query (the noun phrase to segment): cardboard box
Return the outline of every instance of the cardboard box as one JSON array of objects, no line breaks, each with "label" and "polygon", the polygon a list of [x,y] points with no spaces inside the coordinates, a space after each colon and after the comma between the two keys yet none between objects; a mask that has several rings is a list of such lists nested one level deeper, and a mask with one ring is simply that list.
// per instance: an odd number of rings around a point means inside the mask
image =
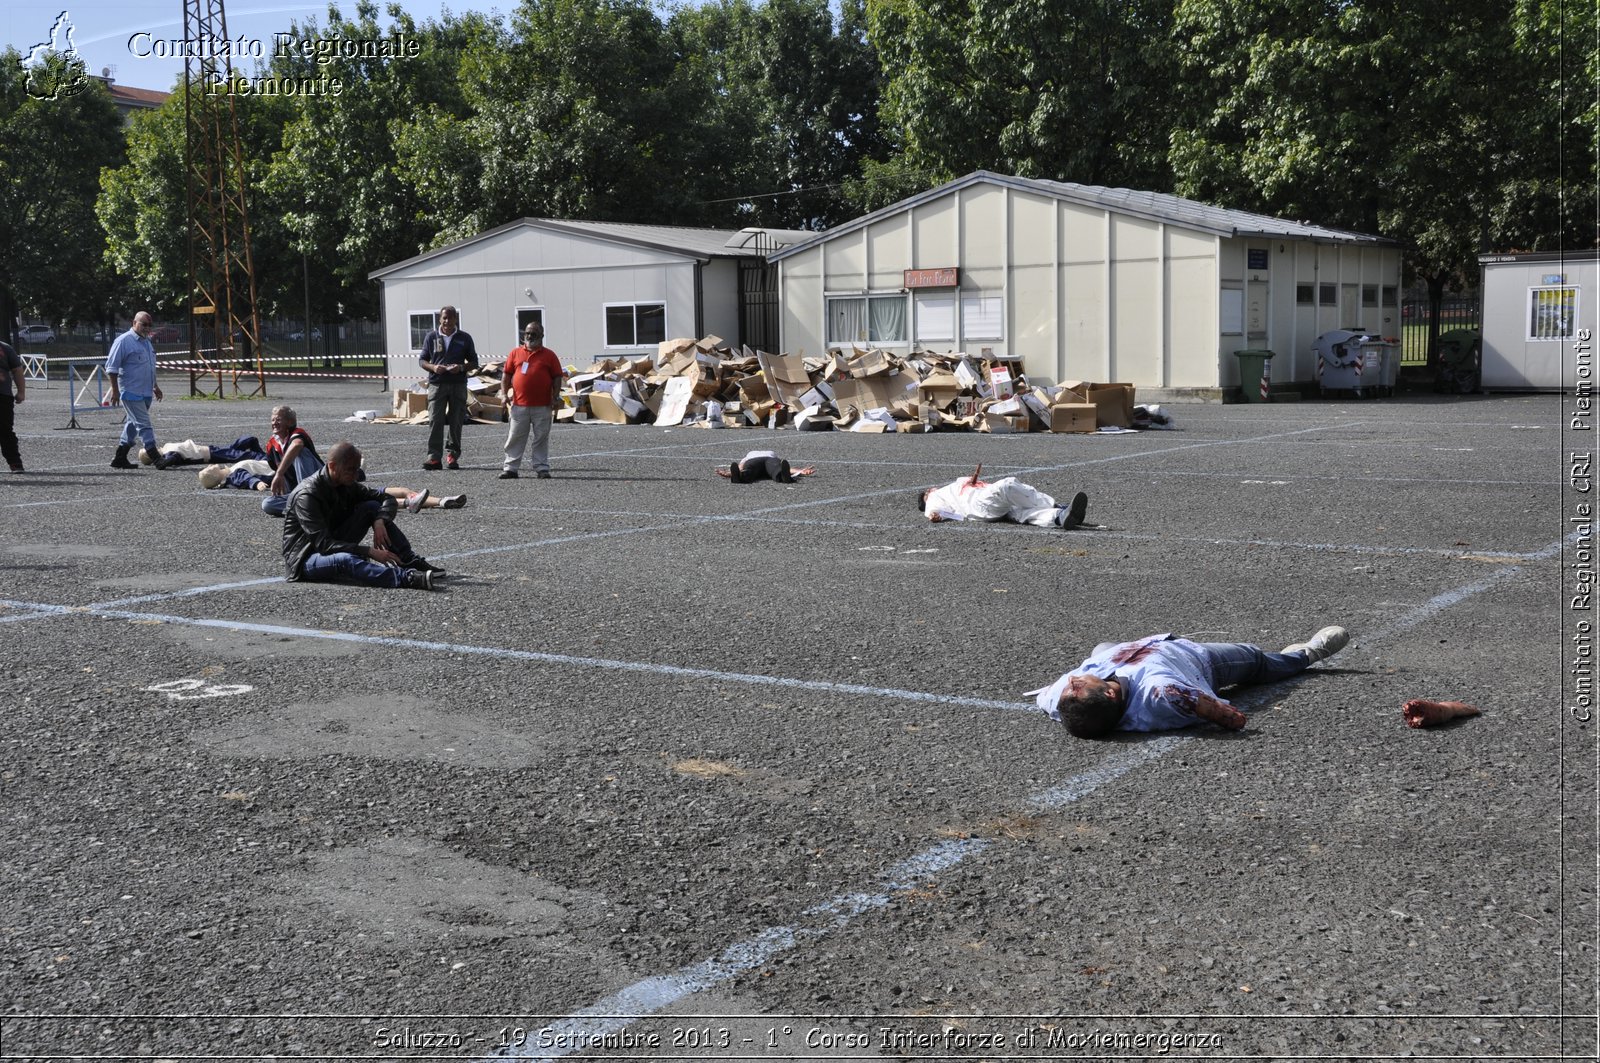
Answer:
[{"label": "cardboard box", "polygon": [[1036,421],[1042,430],[1050,430],[1052,426],[1052,418],[1050,406],[1036,392],[1028,391],[1017,396],[1030,417]]},{"label": "cardboard box", "polygon": [[1087,389],[1086,402],[1095,405],[1098,411],[1098,422],[1099,426],[1130,427],[1133,409],[1134,386],[1130,384],[1108,384],[1093,386]]},{"label": "cardboard box", "polygon": [[872,349],[858,355],[849,362],[848,375],[856,379],[887,374],[892,371],[893,367],[886,352],[876,349]]},{"label": "cardboard box", "polygon": [[989,376],[994,398],[1002,400],[1010,398],[1014,391],[1014,384],[1009,366],[996,365],[990,368]]},{"label": "cardboard box", "polygon": [[589,410],[591,419],[620,424],[628,424],[628,416],[610,393],[599,391],[595,391],[589,395]]},{"label": "cardboard box", "polygon": [[1091,433],[1096,431],[1098,423],[1098,407],[1091,403],[1069,403],[1050,406],[1050,431],[1054,433]]},{"label": "cardboard box", "polygon": [[811,389],[812,383],[801,356],[797,355],[772,356],[763,353],[758,355],[771,394],[781,402],[788,404],[796,403],[802,394]]}]

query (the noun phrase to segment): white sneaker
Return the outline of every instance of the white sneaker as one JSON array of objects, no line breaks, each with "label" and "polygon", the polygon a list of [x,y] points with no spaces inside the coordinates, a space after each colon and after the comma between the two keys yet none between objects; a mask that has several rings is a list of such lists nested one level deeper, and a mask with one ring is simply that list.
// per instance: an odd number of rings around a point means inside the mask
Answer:
[{"label": "white sneaker", "polygon": [[1338,626],[1329,626],[1321,629],[1310,639],[1305,642],[1292,644],[1283,648],[1282,653],[1304,653],[1310,663],[1316,663],[1330,657],[1346,646],[1350,637],[1347,630]]},{"label": "white sneaker", "polygon": [[430,492],[427,488],[410,495],[405,502],[405,507],[407,511],[413,514],[418,513],[430,496]]}]

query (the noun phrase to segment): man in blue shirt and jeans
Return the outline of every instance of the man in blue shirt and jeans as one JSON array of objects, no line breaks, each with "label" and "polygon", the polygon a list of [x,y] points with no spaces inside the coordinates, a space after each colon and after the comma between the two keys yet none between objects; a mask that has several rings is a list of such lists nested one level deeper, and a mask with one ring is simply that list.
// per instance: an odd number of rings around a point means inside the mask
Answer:
[{"label": "man in blue shirt and jeans", "polygon": [[1305,642],[1293,644],[1274,654],[1248,643],[1199,643],[1167,634],[1153,635],[1129,643],[1101,643],[1081,665],[1046,688],[1029,692],[1041,709],[1079,738],[1098,738],[1114,730],[1149,731],[1184,728],[1208,721],[1234,731],[1245,727],[1246,715],[1217,695],[1218,688],[1269,683],[1288,678],[1341,650],[1350,638],[1343,627],[1328,626]]},{"label": "man in blue shirt and jeans", "polygon": [[175,456],[164,456],[160,453],[150,414],[151,402],[163,399],[163,393],[156,381],[156,360],[153,345],[148,337],[153,328],[153,318],[147,311],[140,311],[135,315],[131,329],[114,340],[104,366],[109,385],[109,403],[114,406],[120,402],[125,411],[125,421],[111,467],[119,469],[135,469],[139,466],[128,459],[129,450],[141,440],[146,453],[157,468],[166,469],[179,459]]}]

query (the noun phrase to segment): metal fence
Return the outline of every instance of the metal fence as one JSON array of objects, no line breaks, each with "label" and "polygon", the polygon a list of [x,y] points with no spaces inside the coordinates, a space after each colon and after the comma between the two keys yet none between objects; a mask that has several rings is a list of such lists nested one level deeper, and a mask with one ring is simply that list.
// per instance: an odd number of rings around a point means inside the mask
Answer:
[{"label": "metal fence", "polygon": [[[1403,301],[1401,308],[1401,366],[1426,365],[1428,337],[1432,321],[1429,302],[1425,299]],[[1441,305],[1439,323],[1440,333],[1460,328],[1482,328],[1481,301],[1477,293],[1447,294]]]}]

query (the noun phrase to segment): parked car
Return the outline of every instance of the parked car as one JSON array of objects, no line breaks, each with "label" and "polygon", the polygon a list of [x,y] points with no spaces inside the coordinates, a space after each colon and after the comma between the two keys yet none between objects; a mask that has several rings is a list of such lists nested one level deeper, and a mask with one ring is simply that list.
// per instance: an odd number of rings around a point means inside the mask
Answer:
[{"label": "parked car", "polygon": [[[306,333],[302,330],[297,330],[287,335],[286,339],[291,342],[304,342]],[[311,339],[314,341],[320,341],[323,335],[320,327],[313,327],[311,330]]]},{"label": "parked car", "polygon": [[55,342],[57,337],[53,329],[45,325],[27,325],[18,329],[16,337],[19,344],[50,344]]},{"label": "parked car", "polygon": [[154,328],[148,337],[152,343],[176,343],[182,340],[180,331],[175,325],[161,325]]}]

